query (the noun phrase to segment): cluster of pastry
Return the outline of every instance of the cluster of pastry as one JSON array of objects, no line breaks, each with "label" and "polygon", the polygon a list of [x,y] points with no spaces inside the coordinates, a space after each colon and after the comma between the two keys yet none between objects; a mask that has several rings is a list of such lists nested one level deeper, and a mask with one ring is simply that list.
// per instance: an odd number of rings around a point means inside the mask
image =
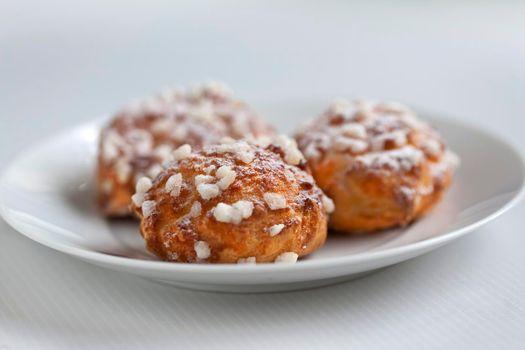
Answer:
[{"label": "cluster of pastry", "polygon": [[278,134],[244,103],[235,98],[227,88],[218,83],[208,83],[186,91],[173,90],[139,102],[120,111],[102,131],[99,148],[98,169],[98,198],[100,206],[108,217],[127,216],[133,213],[141,219],[140,230],[148,249],[163,260],[181,262],[234,263],[292,262],[316,250],[325,242],[328,228],[347,233],[366,232],[407,224],[429,211],[439,200],[451,182],[458,159],[445,145],[437,132],[416,117],[412,111],[402,105],[358,100],[354,101],[341,100],[334,103],[319,117],[307,125],[295,135],[295,139]]}]

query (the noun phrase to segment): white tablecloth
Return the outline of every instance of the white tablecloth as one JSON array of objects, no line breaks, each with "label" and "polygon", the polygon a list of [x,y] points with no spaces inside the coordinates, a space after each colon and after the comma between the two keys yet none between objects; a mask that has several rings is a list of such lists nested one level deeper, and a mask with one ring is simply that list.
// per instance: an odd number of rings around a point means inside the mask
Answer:
[{"label": "white tablecloth", "polygon": [[[368,96],[408,102],[457,116],[489,128],[524,148],[525,74],[525,6],[516,2],[402,2],[346,3],[277,2],[273,4],[162,2],[136,4],[108,1],[73,2],[28,2],[0,3],[0,168],[4,168],[23,148],[53,132],[85,121],[115,108],[128,99],[168,86],[211,78],[225,80],[247,99],[344,96]],[[525,347],[525,262],[523,224],[523,203],[507,215],[452,244],[427,255],[346,284],[294,293],[255,295],[212,294],[177,289],[89,265],[28,240],[0,221],[0,349],[94,349],[235,348],[252,349],[291,348],[415,349],[472,348],[516,349]]]}]

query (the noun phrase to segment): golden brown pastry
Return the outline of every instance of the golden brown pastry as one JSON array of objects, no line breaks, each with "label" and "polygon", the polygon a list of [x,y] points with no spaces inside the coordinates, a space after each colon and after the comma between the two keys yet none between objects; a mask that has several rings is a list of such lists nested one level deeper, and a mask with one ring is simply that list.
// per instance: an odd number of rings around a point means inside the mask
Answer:
[{"label": "golden brown pastry", "polygon": [[273,134],[273,129],[263,122],[259,116],[245,104],[232,96],[228,89],[219,83],[209,83],[186,91],[173,90],[144,100],[122,109],[101,132],[99,147],[97,178],[99,204],[106,216],[126,216],[130,214],[129,204],[137,179],[143,176],[155,177],[162,169],[162,163],[171,160],[173,150],[184,144],[188,144],[197,149],[205,145],[216,143],[223,137],[228,136],[236,139],[248,137],[257,137]]},{"label": "golden brown pastry", "polygon": [[327,218],[326,209],[331,209],[332,203],[315,184],[310,174],[303,170],[304,160],[297,148],[294,140],[281,136],[276,143],[265,147],[244,141],[229,141],[194,152],[186,145],[176,150],[176,160],[157,176],[153,182],[147,178],[140,178],[133,199],[133,207],[141,222],[140,228],[148,249],[163,260],[183,262],[234,263],[285,262],[295,262],[297,258],[311,253],[324,243],[327,231]]},{"label": "golden brown pastry", "polygon": [[439,134],[428,125],[417,118],[411,110],[399,104],[375,102],[363,100],[350,101],[341,100],[334,103],[319,117],[310,123],[296,135],[299,147],[303,151],[317,183],[321,188],[335,202],[335,211],[330,215],[329,226],[337,231],[348,232],[369,231],[407,224],[426,213],[436,205],[451,182],[458,159],[445,145]]}]

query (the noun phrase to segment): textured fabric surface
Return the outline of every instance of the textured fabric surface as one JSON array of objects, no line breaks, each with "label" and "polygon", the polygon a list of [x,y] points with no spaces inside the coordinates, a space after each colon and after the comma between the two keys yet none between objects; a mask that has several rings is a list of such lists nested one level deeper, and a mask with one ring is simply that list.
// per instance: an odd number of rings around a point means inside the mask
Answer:
[{"label": "textured fabric surface", "polygon": [[[107,1],[74,4],[53,1],[44,7],[37,2],[0,3],[0,119],[0,170],[26,146],[60,129],[75,125],[118,107],[121,102],[176,83],[182,84],[210,77],[227,81],[247,100],[320,96],[360,95],[398,100],[457,115],[491,129],[524,149],[525,40],[524,5],[517,2],[426,2],[426,6],[409,1],[368,4],[337,2],[315,5],[311,3],[248,4],[147,2],[140,6]],[[345,284],[293,293],[254,295],[214,294],[177,289],[86,264],[28,240],[0,221],[0,349],[63,349],[266,348],[440,349],[447,348],[519,349],[525,342],[525,264],[523,223],[524,203],[502,218],[435,252]]]}]

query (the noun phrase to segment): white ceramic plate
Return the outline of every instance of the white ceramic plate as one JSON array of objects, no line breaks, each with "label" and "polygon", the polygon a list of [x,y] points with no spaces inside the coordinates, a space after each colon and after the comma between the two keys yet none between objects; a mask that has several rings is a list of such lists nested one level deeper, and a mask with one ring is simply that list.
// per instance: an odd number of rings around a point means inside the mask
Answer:
[{"label": "white ceramic plate", "polygon": [[[330,235],[325,246],[310,256],[294,265],[271,264],[249,265],[214,265],[171,263],[159,261],[146,250],[135,221],[129,220],[108,221],[99,214],[95,204],[93,187],[96,146],[100,121],[81,126],[55,136],[23,153],[4,173],[0,186],[0,206],[2,217],[16,229],[28,237],[44,245],[94,264],[179,286],[204,290],[239,292],[261,292],[293,290],[325,285],[341,281],[418,256],[457,238],[502,214],[516,203],[524,183],[524,164],[520,155],[515,149],[488,132],[450,120],[434,117],[428,113],[422,113],[422,118],[430,121],[443,134],[451,148],[458,153],[462,160],[455,182],[442,202],[430,215],[408,227],[356,237]],[[300,101],[262,104],[259,109],[286,132],[320,111],[324,103]]]}]

